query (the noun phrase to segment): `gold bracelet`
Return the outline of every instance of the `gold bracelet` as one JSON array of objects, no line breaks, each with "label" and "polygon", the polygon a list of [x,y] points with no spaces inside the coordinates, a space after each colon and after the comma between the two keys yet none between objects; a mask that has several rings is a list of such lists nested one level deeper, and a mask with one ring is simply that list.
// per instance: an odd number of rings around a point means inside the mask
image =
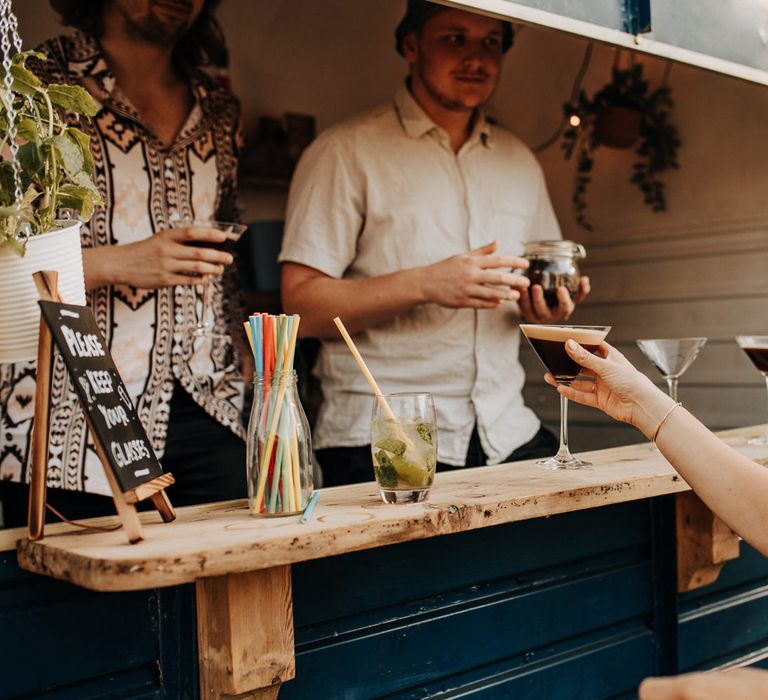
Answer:
[{"label": "gold bracelet", "polygon": [[672,412],[681,405],[681,402],[677,402],[669,408],[662,418],[654,434],[653,443],[655,444],[660,431],[663,425]]}]

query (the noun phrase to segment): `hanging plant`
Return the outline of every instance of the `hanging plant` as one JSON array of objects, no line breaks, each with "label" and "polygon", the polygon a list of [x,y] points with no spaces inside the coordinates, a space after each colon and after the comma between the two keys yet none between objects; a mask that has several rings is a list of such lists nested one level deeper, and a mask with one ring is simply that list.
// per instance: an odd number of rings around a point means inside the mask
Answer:
[{"label": "hanging plant", "polygon": [[636,158],[629,181],[638,186],[643,194],[644,202],[655,212],[666,211],[665,185],[660,176],[669,169],[678,168],[677,153],[681,144],[676,127],[668,120],[673,104],[667,83],[652,91],[643,76],[643,64],[635,63],[625,70],[614,66],[611,81],[589,99],[584,91],[580,91],[576,100],[564,105],[565,115],[570,126],[563,133],[562,147],[567,160],[576,154],[576,168],[575,185],[572,200],[577,223],[588,230],[592,229],[586,217],[586,194],[594,164],[594,154],[598,147],[629,148],[637,144],[635,151]]}]

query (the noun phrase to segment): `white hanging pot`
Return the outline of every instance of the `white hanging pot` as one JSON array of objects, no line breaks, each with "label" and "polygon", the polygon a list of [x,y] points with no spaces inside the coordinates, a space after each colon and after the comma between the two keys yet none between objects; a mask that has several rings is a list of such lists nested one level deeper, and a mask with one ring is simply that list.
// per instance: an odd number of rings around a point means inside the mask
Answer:
[{"label": "white hanging pot", "polygon": [[35,360],[37,356],[40,312],[38,304],[39,296],[32,276],[34,272],[42,270],[54,270],[58,272],[58,291],[63,301],[72,304],[84,305],[86,301],[80,233],[81,222],[62,222],[61,227],[55,231],[30,237],[23,257],[5,246],[0,246],[0,363]]}]

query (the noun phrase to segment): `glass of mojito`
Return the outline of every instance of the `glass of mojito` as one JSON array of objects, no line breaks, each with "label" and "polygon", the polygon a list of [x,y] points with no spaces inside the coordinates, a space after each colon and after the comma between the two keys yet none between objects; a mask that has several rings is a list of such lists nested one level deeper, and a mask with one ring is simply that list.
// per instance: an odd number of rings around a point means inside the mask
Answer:
[{"label": "glass of mojito", "polygon": [[426,498],[433,483],[437,459],[437,430],[433,398],[431,393],[398,393],[375,396],[372,416],[371,445],[374,474],[384,503],[402,503],[422,501]]}]

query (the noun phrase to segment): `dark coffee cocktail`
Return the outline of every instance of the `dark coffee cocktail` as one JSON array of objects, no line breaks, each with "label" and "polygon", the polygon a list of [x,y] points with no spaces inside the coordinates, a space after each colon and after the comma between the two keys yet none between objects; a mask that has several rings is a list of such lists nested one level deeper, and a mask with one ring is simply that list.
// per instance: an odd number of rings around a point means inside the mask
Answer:
[{"label": "dark coffee cocktail", "polygon": [[605,337],[606,331],[600,329],[588,327],[566,327],[523,324],[521,328],[542,362],[558,383],[565,384],[571,383],[579,373],[581,367],[566,353],[565,342],[569,339],[573,339],[590,352],[595,352]]},{"label": "dark coffee cocktail", "polygon": [[764,374],[768,374],[768,346],[742,346],[742,348],[759,372]]},{"label": "dark coffee cocktail", "polygon": [[540,285],[543,290],[546,304],[550,309],[558,306],[557,288],[561,286],[566,287],[571,297],[575,296],[579,288],[579,277],[570,261],[563,259],[553,259],[549,260],[538,258],[532,258],[526,273],[531,283],[529,290],[532,299],[533,285]]}]

